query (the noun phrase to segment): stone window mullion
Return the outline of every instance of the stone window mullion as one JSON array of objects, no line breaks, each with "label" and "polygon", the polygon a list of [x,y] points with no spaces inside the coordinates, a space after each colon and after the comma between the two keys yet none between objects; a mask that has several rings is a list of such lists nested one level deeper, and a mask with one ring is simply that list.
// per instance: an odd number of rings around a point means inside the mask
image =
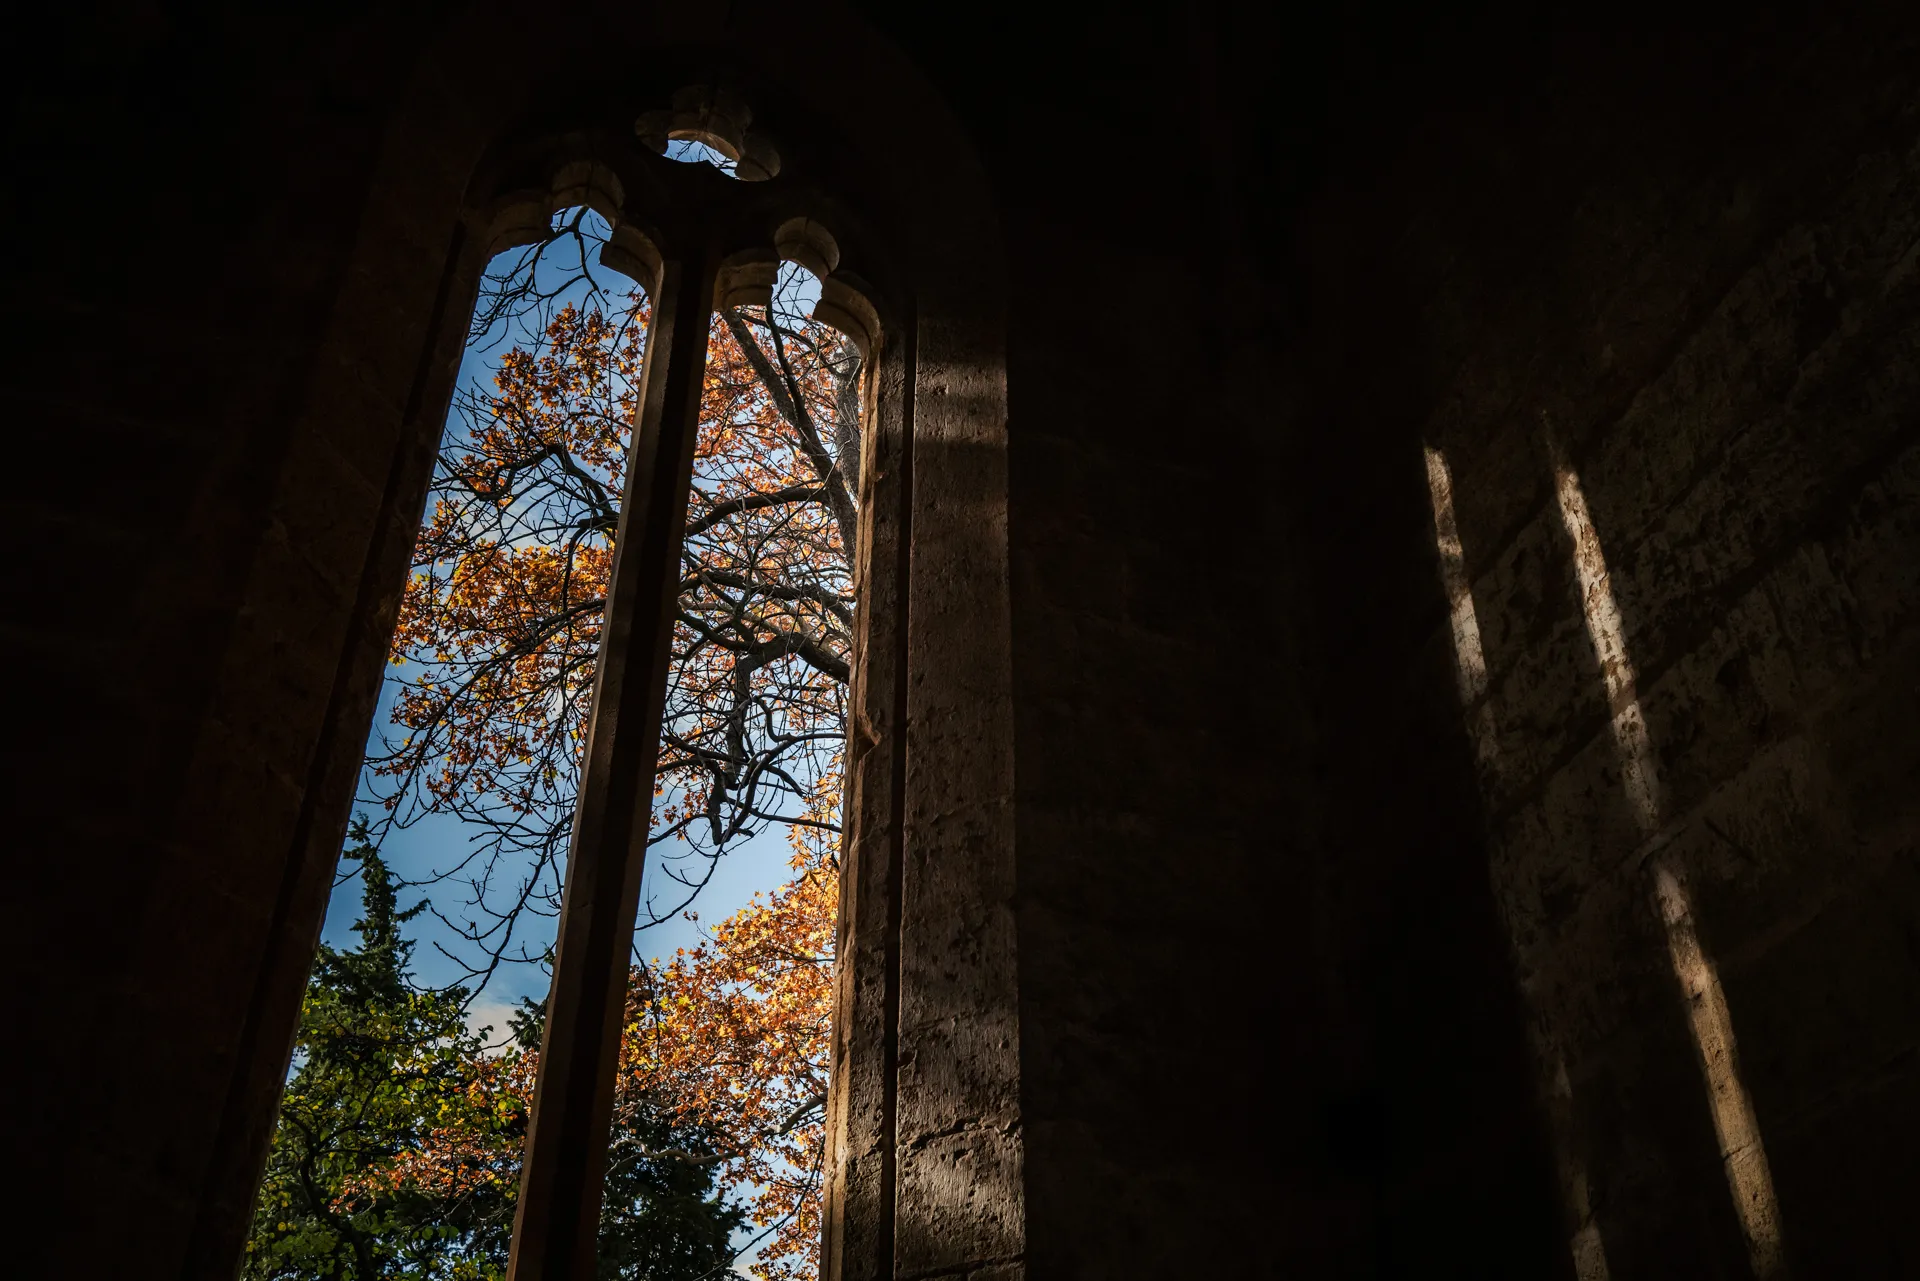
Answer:
[{"label": "stone window mullion", "polygon": [[707,335],[721,256],[711,244],[662,263],[650,290],[654,306],[610,585],[580,794],[567,866],[540,1070],[516,1216],[509,1276],[515,1281],[587,1281],[595,1275],[596,1245],[633,937],[648,839],[685,525],[707,353]]},{"label": "stone window mullion", "polygon": [[913,383],[912,325],[900,324],[893,338],[876,338],[870,350],[860,491],[856,647],[850,707],[840,912],[823,1220],[821,1281],[867,1281],[893,1276],[902,824],[905,765],[907,582],[909,574]]}]

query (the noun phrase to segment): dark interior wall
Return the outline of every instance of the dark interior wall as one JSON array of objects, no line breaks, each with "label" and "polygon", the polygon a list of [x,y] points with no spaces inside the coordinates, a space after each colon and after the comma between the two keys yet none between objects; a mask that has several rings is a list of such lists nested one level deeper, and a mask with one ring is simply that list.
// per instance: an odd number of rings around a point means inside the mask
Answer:
[{"label": "dark interior wall", "polygon": [[[37,550],[18,564],[5,623],[11,721],[9,831],[16,890],[9,898],[9,1022],[22,1045],[8,1150],[43,1154],[23,1211],[22,1270],[43,1275],[118,1275],[140,1260],[177,1275],[227,1169],[211,1165],[235,1091],[272,1091],[274,1072],[236,1074],[238,1062],[286,1058],[247,1016],[264,976],[285,964],[306,968],[332,862],[290,870],[289,851],[336,851],[352,782],[315,773],[330,707],[371,702],[370,680],[345,690],[341,656],[349,632],[368,623],[361,567],[384,532],[373,521],[416,374],[453,228],[444,218],[379,280],[349,281],[346,272],[393,105],[434,14],[308,7],[203,13],[136,5],[62,11],[58,27],[20,34],[34,54],[10,87],[9,161],[7,297],[21,323],[9,352],[17,401],[9,437],[25,464],[4,501]],[[388,291],[387,327],[365,336],[364,361],[321,366],[329,313],[352,289]],[[275,509],[288,472],[305,477],[308,503]],[[355,429],[315,439],[311,424],[331,411]]]},{"label": "dark interior wall", "polygon": [[1565,1065],[1566,1159],[1581,1168],[1614,1275],[1654,1275],[1685,1260],[1696,1274],[1742,1275],[1744,1248],[1720,1188],[1720,1159],[1620,765],[1552,484],[1552,438],[1578,473],[1610,571],[1659,776],[1661,861],[1688,881],[1704,953],[1718,967],[1777,1194],[1786,1250],[1799,1275],[1903,1275],[1918,1266],[1898,1226],[1915,1177],[1916,793],[1916,473],[1920,385],[1915,383],[1916,92],[1913,31],[1809,25],[1661,42],[1558,40],[1542,52],[1554,73],[1526,116],[1493,129],[1485,111],[1432,144],[1425,167],[1448,176],[1403,241],[1407,278],[1428,280],[1434,406],[1422,431],[1451,454],[1462,532],[1487,651],[1496,752],[1484,779],[1494,869],[1546,1071]]},{"label": "dark interior wall", "polygon": [[[1391,903],[1410,863],[1392,864],[1391,826],[1361,807],[1411,799],[1439,761],[1384,714],[1397,697],[1452,699],[1444,600],[1381,570],[1409,570],[1410,505],[1424,506],[1420,443],[1447,453],[1491,685],[1492,749],[1480,783],[1489,843],[1472,856],[1492,881],[1525,999],[1537,1090],[1550,1101],[1569,1232],[1588,1215],[1614,1276],[1748,1275],[1749,1267],[1652,885],[1653,854],[1688,884],[1703,952],[1719,971],[1776,1193],[1787,1259],[1799,1275],[1902,1275],[1916,1267],[1901,1227],[1914,1182],[1916,919],[1916,600],[1914,309],[1916,87],[1910,26],[1804,22],[1656,36],[1435,30],[1395,62],[1363,43],[1335,62],[1321,151],[1277,131],[1267,154],[1320,160],[1317,183],[1262,166],[1274,193],[1307,190],[1277,282],[1297,292],[1309,412],[1296,428],[1308,552],[1321,565],[1322,713],[1326,849],[1346,868],[1371,859],[1387,878],[1364,902]],[[1581,480],[1610,571],[1660,781],[1655,852],[1634,821],[1552,482],[1554,441]],[[1399,920],[1352,973],[1388,971],[1404,1000],[1418,934]],[[1418,635],[1395,659],[1392,623]]]},{"label": "dark interior wall", "polygon": [[[1029,1259],[1038,1275],[1553,1276],[1570,1266],[1552,1172],[1580,1166],[1615,1277],[1743,1275],[1744,1256],[1658,920],[1652,913],[1550,485],[1546,424],[1578,467],[1610,562],[1702,938],[1719,965],[1801,1275],[1898,1275],[1899,1215],[1915,1188],[1916,632],[1913,46],[1903,31],[1815,28],[1573,39],[1464,20],[1322,28],[1231,5],[1218,17],[873,16],[946,93],[987,160],[1006,240],[1021,1004]],[[141,8],[78,15],[16,88],[8,295],[44,311],[16,349],[16,429],[75,481],[10,486],[11,519],[51,554],[24,561],[3,633],[14,681],[15,915],[16,1148],[51,1154],[40,1194],[65,1274],[118,1275],[131,1257],[189,1259],[257,976],[289,912],[286,869],[261,857],[338,823],[342,781],[312,774],[348,633],[379,616],[378,530],[268,501],[292,468],[373,509],[414,402],[452,230],[427,216],[381,280],[346,278],[370,183],[410,71],[452,15],[330,6],[204,21]],[[1492,677],[1501,763],[1478,780],[1459,714],[1421,461],[1422,441],[1448,451]],[[351,288],[392,300],[366,368],[322,368],[329,314]],[[365,438],[314,437],[314,388],[364,410]],[[459,176],[421,170],[422,212]],[[1535,1106],[1564,1060],[1570,1102]]]},{"label": "dark interior wall", "polygon": [[[1806,1275],[1894,1275],[1912,1269],[1896,1208],[1914,1185],[1914,620],[1911,30],[1804,20],[1693,32],[1550,32],[1481,16],[1328,30],[1242,13],[1213,31],[1169,19],[1038,30],[990,148],[1016,280],[1010,354],[1023,973],[1033,1257],[1066,1274],[1198,1266],[1537,1275],[1606,1258],[1614,1276],[1747,1275],[1751,1267],[1614,741],[1552,486],[1551,438],[1579,471],[1609,560],[1662,778],[1662,860],[1687,880],[1704,949],[1723,982],[1794,1268]],[[1496,751],[1476,804],[1421,458],[1423,443],[1449,455],[1492,677]],[[1082,316],[1141,318],[1096,334]],[[1128,109],[1149,80],[1163,109]]]},{"label": "dark interior wall", "polygon": [[[1565,1266],[1514,1001],[1452,707],[1449,675],[1422,646],[1437,589],[1418,465],[1380,468],[1384,448],[1413,443],[1396,350],[1351,298],[1302,296],[1280,261],[1327,162],[1317,151],[1284,162],[1319,169],[1273,185],[1251,170],[1278,91],[1318,126],[1328,109],[1314,39],[1357,34],[1257,31],[1254,49],[1191,14],[1132,14],[1099,24],[1023,19],[1021,46],[986,51],[987,35],[910,47],[979,127],[999,201],[1012,281],[1009,364],[1024,1106],[1028,1149],[1029,1260],[1043,1275],[1551,1275]],[[1394,301],[1391,279],[1358,281],[1367,302]],[[1010,68],[1000,77],[971,74],[990,57]]]},{"label": "dark interior wall", "polygon": [[1566,1265],[1514,998],[1445,664],[1425,643],[1438,592],[1418,456],[1417,323],[1390,270],[1362,261],[1330,284],[1316,254],[1288,255],[1328,183],[1371,176],[1328,161],[1329,139],[1280,158],[1294,173],[1274,183],[1253,166],[1270,129],[1325,124],[1340,90],[1313,61],[1358,32],[1256,29],[1247,48],[1231,26],[1139,16],[1092,30],[1068,24],[1037,32],[989,167],[998,186],[1014,284],[1009,354],[1023,1022],[1031,1262],[1044,1275],[1554,1276]]}]

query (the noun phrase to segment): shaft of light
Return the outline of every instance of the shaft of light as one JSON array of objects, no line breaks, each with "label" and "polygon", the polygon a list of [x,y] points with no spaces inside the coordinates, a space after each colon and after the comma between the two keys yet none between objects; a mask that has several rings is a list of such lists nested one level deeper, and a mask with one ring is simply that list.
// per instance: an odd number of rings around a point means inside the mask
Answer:
[{"label": "shaft of light", "polygon": [[[1440,574],[1448,598],[1459,693],[1463,711],[1483,769],[1490,775],[1498,757],[1486,663],[1454,508],[1451,472],[1443,453],[1430,447],[1425,450]],[[1552,1122],[1559,1179],[1568,1219],[1576,1226],[1568,1242],[1577,1281],[1611,1281],[1601,1230],[1591,1211],[1587,1171],[1572,1140],[1571,1088],[1563,1060],[1557,1060],[1552,1087]]]},{"label": "shaft of light", "polygon": [[[1683,992],[1724,1167],[1756,1276],[1763,1281],[1778,1281],[1786,1275],[1778,1205],[1754,1109],[1738,1071],[1737,1046],[1729,1007],[1716,969],[1700,945],[1684,881],[1663,858],[1653,864],[1656,905],[1666,933],[1672,966]],[[1601,669],[1625,791],[1644,837],[1659,832],[1661,797],[1648,731],[1605,558],[1577,475],[1568,465],[1556,464],[1556,493],[1563,523],[1571,541],[1586,627]]]},{"label": "shaft of light", "polygon": [[1482,768],[1491,768],[1497,751],[1491,707],[1488,701],[1488,672],[1455,513],[1450,469],[1441,450],[1426,448],[1426,463],[1434,516],[1438,559],[1443,586],[1448,599],[1459,696]]},{"label": "shaft of light", "polygon": [[1598,660],[1610,710],[1611,726],[1621,764],[1624,786],[1642,832],[1649,835],[1659,828],[1659,788],[1648,731],[1637,694],[1635,672],[1625,644],[1623,623],[1611,586],[1607,566],[1578,477],[1571,468],[1561,464],[1556,470],[1556,489],[1562,520],[1574,548],[1574,563],[1588,633]]}]

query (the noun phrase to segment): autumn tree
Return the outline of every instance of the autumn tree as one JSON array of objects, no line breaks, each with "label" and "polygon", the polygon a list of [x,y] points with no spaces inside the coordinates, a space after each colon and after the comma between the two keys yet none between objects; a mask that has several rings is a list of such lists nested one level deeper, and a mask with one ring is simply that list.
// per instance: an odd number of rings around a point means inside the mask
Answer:
[{"label": "autumn tree", "polygon": [[[761,1247],[755,1270],[768,1279],[810,1276],[817,1266],[821,1141],[819,1110],[824,1102],[834,890],[825,862],[817,859],[784,887],[761,897],[717,927],[713,941],[681,952],[661,968],[635,967],[620,1055],[599,1253],[604,1275],[614,1256],[693,1240],[698,1226],[716,1221],[704,1200],[687,1197],[683,1187],[704,1188],[708,1180],[750,1191],[749,1213],[757,1229],[748,1244]],[[421,1194],[443,1203],[494,1197],[518,1177],[521,1132],[496,1118],[525,1116],[531,1107],[538,1056],[530,1052],[491,1061],[473,1075],[462,1104],[372,1180],[383,1192]]]},{"label": "autumn tree", "polygon": [[817,1265],[830,1014],[838,870],[820,841],[796,839],[792,880],[719,923],[711,941],[681,952],[659,968],[636,967],[629,990],[628,1021],[621,1062],[620,1112],[657,1113],[714,1136],[723,1175],[736,1186],[753,1187],[752,1212],[763,1242],[759,1272],[770,1279],[811,1276]]},{"label": "autumn tree", "polygon": [[[800,314],[800,279],[790,273],[771,306],[731,308],[713,317],[660,750],[650,854],[665,890],[644,908],[651,922],[690,908],[720,857],[755,835],[784,829],[792,849],[792,879],[715,928],[709,941],[658,966],[637,965],[621,1067],[622,1116],[657,1115],[711,1138],[711,1152],[679,1154],[745,1196],[768,1241],[760,1267],[772,1276],[808,1271],[814,1247],[837,872],[839,799],[852,625],[861,362],[850,342]],[[456,864],[438,870],[436,914],[462,937],[470,981],[483,982],[498,964],[539,960],[545,933],[532,919],[557,912],[649,315],[645,298],[593,264],[594,219],[578,210],[557,218],[551,238],[497,264],[475,316],[476,343],[508,331],[518,338],[495,359],[492,385],[464,389],[448,429],[395,640],[394,731],[368,757],[383,829],[449,814],[479,835]],[[614,1163],[655,1148],[629,1120],[615,1144]],[[420,1153],[420,1177],[448,1166],[455,1135]],[[488,1087],[508,1096],[531,1083],[501,1076]]]}]

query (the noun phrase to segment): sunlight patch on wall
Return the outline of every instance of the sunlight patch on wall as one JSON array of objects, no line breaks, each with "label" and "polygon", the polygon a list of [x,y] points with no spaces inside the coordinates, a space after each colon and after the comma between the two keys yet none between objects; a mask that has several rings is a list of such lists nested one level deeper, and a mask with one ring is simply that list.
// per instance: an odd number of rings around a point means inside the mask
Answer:
[{"label": "sunlight patch on wall", "polygon": [[1577,1281],[1612,1281],[1600,1228],[1593,1215],[1587,1168],[1574,1152],[1570,1137],[1573,1125],[1571,1114],[1572,1089],[1564,1058],[1557,1058],[1549,1110],[1555,1128],[1559,1133],[1559,1172],[1563,1193],[1571,1220],[1578,1225],[1569,1242]]},{"label": "sunlight patch on wall", "polygon": [[[1662,855],[1652,862],[1656,903],[1666,933],[1673,969],[1683,991],[1726,1174],[1747,1243],[1755,1275],[1765,1281],[1786,1276],[1777,1200],[1751,1099],[1738,1073],[1736,1044],[1730,1012],[1717,971],[1700,945],[1683,881]],[[1562,460],[1555,460],[1555,480],[1559,511],[1572,544],[1586,627],[1603,675],[1625,790],[1644,837],[1652,838],[1661,828],[1660,793],[1647,726],[1637,692],[1636,674],[1625,644],[1623,624],[1605,560],[1577,473]]]},{"label": "sunlight patch on wall", "polygon": [[1610,1274],[1598,1226],[1590,1222],[1577,1231],[1572,1239],[1572,1251],[1577,1281],[1610,1281]]},{"label": "sunlight patch on wall", "polygon": [[1610,708],[1612,730],[1621,761],[1625,789],[1644,833],[1650,834],[1659,827],[1659,791],[1650,742],[1637,694],[1635,673],[1624,643],[1624,628],[1598,538],[1576,473],[1568,465],[1556,465],[1556,492],[1562,519],[1574,548],[1574,562],[1588,632],[1600,666]]},{"label": "sunlight patch on wall", "polygon": [[1434,515],[1437,549],[1442,582],[1448,598],[1460,700],[1482,769],[1493,765],[1497,751],[1491,705],[1488,699],[1488,675],[1480,631],[1455,514],[1450,470],[1442,452],[1429,446],[1426,450],[1426,464]]},{"label": "sunlight patch on wall", "polygon": [[1665,926],[1673,967],[1686,995],[1691,1028],[1707,1080],[1710,1109],[1730,1185],[1747,1239],[1755,1276],[1763,1279],[1784,1277],[1786,1270],[1778,1207],[1756,1115],[1737,1070],[1737,1052],[1731,1016],[1717,972],[1699,943],[1684,882],[1662,859],[1653,864],[1656,900]]},{"label": "sunlight patch on wall", "polygon": [[[1490,773],[1498,760],[1486,662],[1455,512],[1451,472],[1443,452],[1427,446],[1425,454],[1434,518],[1437,557],[1442,583],[1448,599],[1459,694],[1464,715],[1483,773]],[[1571,1086],[1563,1059],[1556,1058],[1551,1088],[1550,1109],[1558,1178],[1569,1220],[1578,1226],[1568,1241],[1577,1281],[1612,1281],[1602,1236],[1591,1210],[1588,1171],[1572,1139]]]}]

